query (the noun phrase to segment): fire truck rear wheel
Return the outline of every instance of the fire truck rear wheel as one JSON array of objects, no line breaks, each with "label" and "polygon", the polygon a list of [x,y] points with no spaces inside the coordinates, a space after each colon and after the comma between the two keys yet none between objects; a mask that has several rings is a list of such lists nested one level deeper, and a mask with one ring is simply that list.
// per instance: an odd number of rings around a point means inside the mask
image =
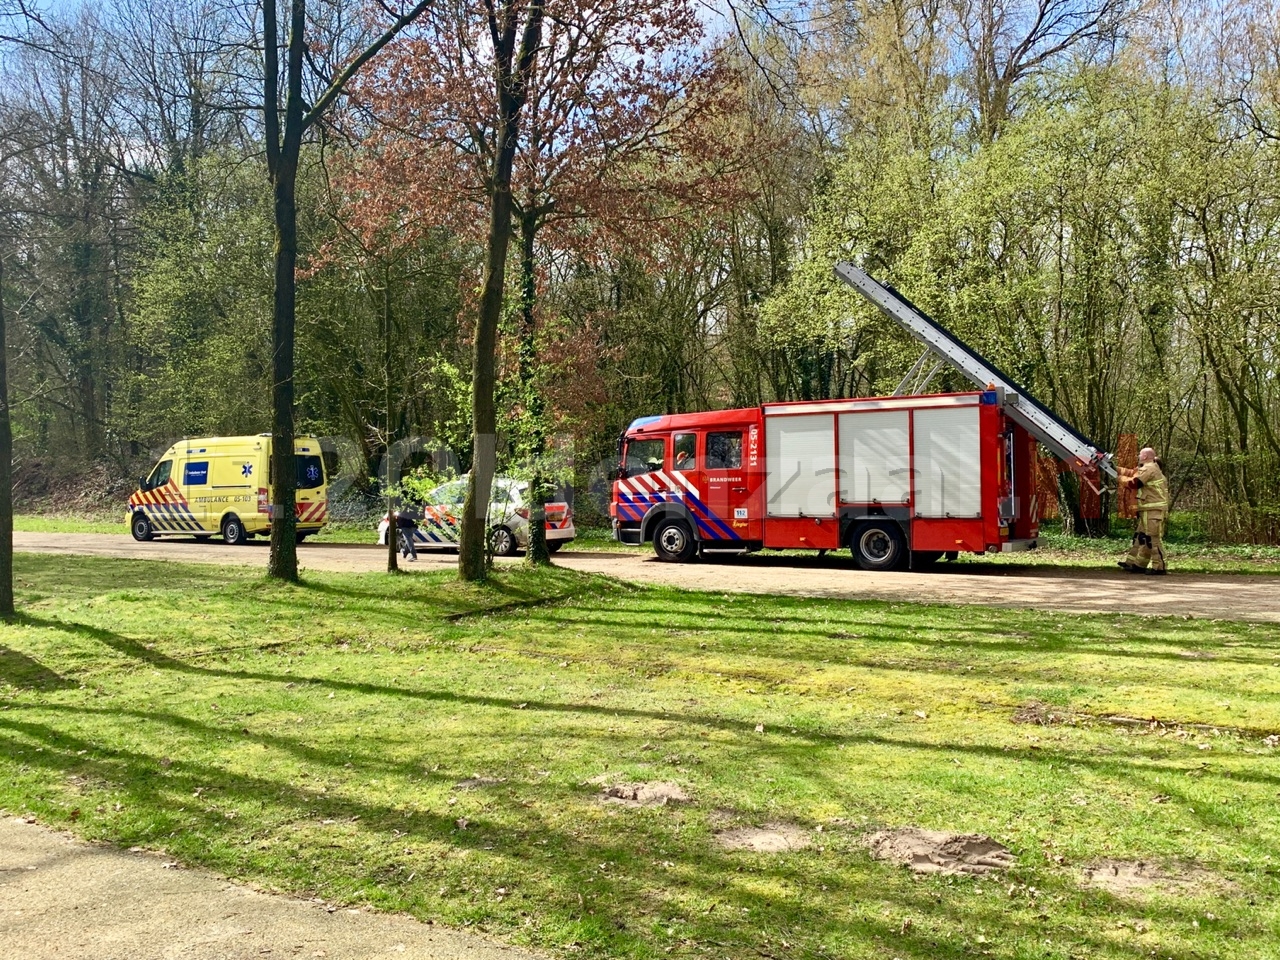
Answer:
[{"label": "fire truck rear wheel", "polygon": [[697,551],[697,544],[687,523],[678,519],[664,519],[659,522],[654,532],[653,541],[656,554],[659,560],[667,562],[686,562],[692,559]]},{"label": "fire truck rear wheel", "polygon": [[862,569],[872,571],[897,569],[901,564],[906,554],[906,547],[900,530],[897,524],[891,521],[875,521],[862,524],[855,529],[851,541],[851,551],[854,558]]},{"label": "fire truck rear wheel", "polygon": [[224,542],[229,545],[240,545],[245,543],[248,539],[241,520],[236,515],[232,514],[225,517],[221,524],[221,532]]},{"label": "fire truck rear wheel", "polygon": [[132,535],[135,540],[142,542],[151,541],[155,535],[151,523],[144,513],[139,512],[133,515],[130,526]]}]

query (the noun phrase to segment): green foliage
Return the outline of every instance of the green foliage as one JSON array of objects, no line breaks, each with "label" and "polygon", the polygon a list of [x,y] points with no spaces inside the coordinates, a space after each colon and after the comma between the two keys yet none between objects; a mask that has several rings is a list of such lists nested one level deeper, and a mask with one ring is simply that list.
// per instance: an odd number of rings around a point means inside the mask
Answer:
[{"label": "green foliage", "polygon": [[[1261,541],[1275,538],[1280,476],[1280,379],[1276,375],[1280,247],[1275,241],[1277,142],[1242,135],[1237,121],[1193,90],[1149,79],[1125,66],[1063,65],[992,140],[972,142],[962,126],[922,142],[901,128],[849,132],[810,212],[806,257],[762,310],[764,335],[785,348],[843,349],[860,372],[858,393],[887,392],[919,350],[834,279],[831,265],[851,257],[902,291],[1104,447],[1113,450],[1122,432],[1163,450],[1188,502],[1234,504],[1219,516],[1218,531]],[[968,388],[953,375],[933,387]]]},{"label": "green foliage", "polygon": [[145,255],[140,261],[133,281],[134,295],[127,317],[127,338],[133,359],[112,409],[113,433],[147,447],[162,446],[181,436],[257,433],[267,428],[270,418],[271,213],[269,196],[261,186],[265,175],[256,164],[223,154],[212,154],[186,168],[163,175],[141,223]]}]

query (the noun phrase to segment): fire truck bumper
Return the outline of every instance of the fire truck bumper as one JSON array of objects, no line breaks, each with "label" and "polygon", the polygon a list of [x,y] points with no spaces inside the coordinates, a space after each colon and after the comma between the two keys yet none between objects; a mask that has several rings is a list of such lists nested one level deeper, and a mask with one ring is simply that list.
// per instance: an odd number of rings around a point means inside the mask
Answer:
[{"label": "fire truck bumper", "polygon": [[623,525],[615,518],[613,528],[613,535],[615,540],[623,544],[640,546],[643,543],[641,526],[637,525]]}]

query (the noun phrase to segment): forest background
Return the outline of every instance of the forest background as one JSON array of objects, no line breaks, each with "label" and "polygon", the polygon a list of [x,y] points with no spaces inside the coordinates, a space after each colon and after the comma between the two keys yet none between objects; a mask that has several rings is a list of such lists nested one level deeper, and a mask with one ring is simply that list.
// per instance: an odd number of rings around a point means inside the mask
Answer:
[{"label": "forest background", "polygon": [[[635,0],[548,1],[544,43],[513,177],[513,240],[499,344],[500,469],[511,470],[549,442],[571,450],[581,491],[637,415],[891,392],[916,355],[912,343],[832,276],[834,262],[851,258],[907,294],[1107,450],[1128,432],[1164,453],[1177,499],[1218,540],[1280,543],[1280,17],[1270,4],[1110,0],[927,0],[721,5]],[[261,144],[261,10],[255,3],[106,0],[36,11],[0,4],[0,292],[8,338],[15,492],[19,505],[122,504],[132,483],[176,437],[264,432],[271,427],[272,198]],[[332,438],[348,498],[376,497],[389,446],[429,473],[470,464],[471,341],[484,257],[486,35],[472,21],[483,4],[444,0],[387,48],[304,144],[299,175],[298,430]],[[309,82],[322,86],[388,5],[332,2],[310,8]]]}]

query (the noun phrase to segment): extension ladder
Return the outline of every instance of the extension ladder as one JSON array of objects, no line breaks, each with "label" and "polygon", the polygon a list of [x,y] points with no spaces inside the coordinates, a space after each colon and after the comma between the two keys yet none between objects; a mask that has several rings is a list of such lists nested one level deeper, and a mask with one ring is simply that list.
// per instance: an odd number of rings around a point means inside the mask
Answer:
[{"label": "extension ladder", "polygon": [[860,268],[847,261],[838,263],[834,269],[838,277],[860,293],[898,323],[925,347],[925,352],[899,387],[899,393],[915,378],[930,355],[940,358],[918,389],[922,390],[944,360],[949,362],[980,389],[985,390],[993,386],[1003,393],[1006,413],[1076,471],[1084,474],[1095,467],[1116,479],[1117,473],[1110,454],[1101,450],[1040,403],[1027,391],[890,286],[874,279]]}]

